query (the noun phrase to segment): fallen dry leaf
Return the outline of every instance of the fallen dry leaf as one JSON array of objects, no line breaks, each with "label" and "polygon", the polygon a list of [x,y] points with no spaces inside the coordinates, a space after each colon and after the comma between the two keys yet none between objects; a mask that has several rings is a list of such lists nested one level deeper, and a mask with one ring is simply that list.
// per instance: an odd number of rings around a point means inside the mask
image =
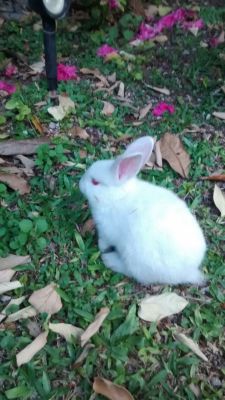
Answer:
[{"label": "fallen dry leaf", "polygon": [[23,172],[28,176],[32,176],[34,173],[33,174],[33,169],[35,165],[35,163],[32,159],[25,157],[27,156],[21,155],[17,155],[16,158],[19,159],[24,166]]},{"label": "fallen dry leaf", "polygon": [[166,42],[167,40],[168,42],[168,37],[165,35],[159,35],[155,36],[152,40],[155,42],[162,44]]},{"label": "fallen dry leaf", "polygon": [[211,114],[217,118],[224,120],[225,120],[225,112],[214,112]]},{"label": "fallen dry leaf", "polygon": [[146,297],[141,301],[138,313],[139,318],[149,322],[158,321],[162,319],[171,315],[176,314],[180,312],[187,306],[188,302],[183,297],[179,296],[175,293],[171,293],[167,292],[159,295],[149,296]]},{"label": "fallen dry leaf", "polygon": [[53,116],[56,121],[60,121],[75,108],[75,103],[68,97],[59,95],[58,97],[59,101],[59,105],[49,107],[48,110],[49,114]]},{"label": "fallen dry leaf", "polygon": [[17,140],[10,140],[0,143],[0,155],[4,156],[19,155],[17,154],[27,155],[36,153],[39,146],[43,144],[49,144],[51,139],[47,138],[39,138],[37,139]]},{"label": "fallen dry leaf", "polygon": [[134,398],[128,390],[124,387],[120,385],[115,384],[112,382],[108,380],[101,377],[96,377],[95,379],[94,377],[93,389],[95,393],[100,394],[111,400],[134,400]]},{"label": "fallen dry leaf", "polygon": [[109,87],[110,86],[105,76],[101,74],[99,70],[97,69],[81,68],[80,71],[82,74],[87,75],[93,75],[93,76],[101,81],[105,87]]},{"label": "fallen dry leaf", "polygon": [[158,7],[155,5],[150,5],[146,7],[145,10],[145,15],[147,18],[151,18],[156,16],[158,12]]},{"label": "fallen dry leaf", "polygon": [[70,136],[75,137],[79,137],[81,139],[85,140],[89,138],[89,134],[87,133],[86,129],[82,128],[78,126],[74,126],[70,131]]},{"label": "fallen dry leaf", "polygon": [[30,193],[30,187],[25,179],[17,175],[13,174],[5,173],[1,173],[0,171],[0,182],[2,182],[9,186],[12,189],[19,192],[22,195]]},{"label": "fallen dry leaf", "polygon": [[162,155],[161,153],[160,144],[158,140],[155,144],[155,155],[156,161],[155,159],[157,166],[158,164],[158,167],[162,168],[163,164],[162,166]]},{"label": "fallen dry leaf", "polygon": [[64,337],[67,342],[73,342],[73,338],[77,339],[78,338],[79,338],[84,331],[80,328],[72,325],[71,324],[61,323],[49,323],[49,329],[54,332],[59,334],[60,336]]},{"label": "fallen dry leaf", "polygon": [[24,299],[25,301],[26,296],[22,296],[20,297],[15,299],[11,299],[10,301],[5,308],[1,311],[0,316],[0,322],[6,317],[8,310],[11,305],[18,305],[18,306],[23,303]]},{"label": "fallen dry leaf", "polygon": [[29,306],[22,309],[17,311],[17,312],[10,314],[6,320],[7,323],[12,322],[14,322],[18,320],[30,318],[36,315],[37,315],[37,311],[31,306]]},{"label": "fallen dry leaf", "polygon": [[111,116],[115,110],[115,109],[114,105],[106,101],[104,101],[104,106],[101,113],[106,116]]},{"label": "fallen dry leaf", "polygon": [[179,332],[174,334],[175,339],[182,343],[192,350],[196,355],[202,359],[202,360],[207,362],[208,360],[208,359],[203,353],[200,349],[198,344],[184,334]]},{"label": "fallen dry leaf", "polygon": [[144,107],[140,109],[139,114],[139,120],[140,120],[144,119],[149,112],[152,107],[152,103],[151,102]]},{"label": "fallen dry leaf", "polygon": [[13,282],[8,282],[0,283],[0,295],[4,293],[9,291],[14,290],[23,286],[19,281],[11,281]]},{"label": "fallen dry leaf", "polygon": [[62,307],[61,299],[57,292],[56,291],[57,285],[54,283],[52,283],[41,289],[34,292],[33,293],[30,297],[28,301],[37,311],[41,312],[45,312],[49,314],[50,315],[57,313]]},{"label": "fallen dry leaf", "polygon": [[93,344],[89,343],[85,345],[82,352],[73,365],[74,368],[79,368],[82,364],[83,362],[86,358],[90,350],[95,347]]},{"label": "fallen dry leaf", "polygon": [[170,91],[166,88],[154,87],[156,86],[149,85],[145,85],[149,88],[152,89],[152,90],[165,95],[170,95]]},{"label": "fallen dry leaf", "polygon": [[203,180],[218,181],[225,182],[225,174],[215,173],[214,174],[207,176],[202,177],[201,179]]},{"label": "fallen dry leaf", "polygon": [[0,283],[8,282],[12,279],[13,275],[17,272],[11,269],[6,269],[1,271],[0,272]]},{"label": "fallen dry leaf", "polygon": [[20,367],[20,366],[29,362],[45,345],[47,342],[47,340],[48,332],[44,332],[42,333],[34,339],[34,341],[27,346],[21,351],[16,355],[17,366]]},{"label": "fallen dry leaf", "polygon": [[81,336],[81,347],[85,347],[84,346],[89,340],[92,336],[98,332],[103,322],[109,313],[110,311],[108,307],[103,307],[105,308],[101,308],[101,309],[96,316],[95,319],[88,327],[83,333]]},{"label": "fallen dry leaf", "polygon": [[39,74],[43,72],[45,68],[45,62],[43,61],[38,61],[40,62],[36,62],[30,65],[29,67],[31,68],[32,72],[36,73],[34,74]]},{"label": "fallen dry leaf", "polygon": [[225,215],[225,195],[219,187],[218,185],[215,185],[213,195],[213,199],[214,203],[219,211],[220,211],[221,215],[221,217],[224,217]]},{"label": "fallen dry leaf", "polygon": [[83,237],[87,232],[89,232],[93,231],[93,230],[95,226],[94,220],[91,218],[87,220],[84,224],[81,229],[81,233]]},{"label": "fallen dry leaf", "polygon": [[181,141],[179,137],[175,135],[169,133],[165,133],[163,137],[160,140],[160,147],[163,160],[164,159],[168,162],[172,169],[179,173],[183,178],[187,178],[188,177],[190,162],[190,158],[188,154],[185,150]]},{"label": "fallen dry leaf", "polygon": [[0,258],[0,270],[11,269],[17,266],[23,265],[31,262],[31,259],[29,255],[23,256],[15,255],[11,254],[5,258]]},{"label": "fallen dry leaf", "polygon": [[44,133],[44,129],[41,123],[41,122],[37,116],[32,116],[31,121],[34,127],[39,134],[43,135]]},{"label": "fallen dry leaf", "polygon": [[118,94],[116,94],[120,97],[124,98],[125,94],[125,86],[123,82],[120,82],[119,87]]}]

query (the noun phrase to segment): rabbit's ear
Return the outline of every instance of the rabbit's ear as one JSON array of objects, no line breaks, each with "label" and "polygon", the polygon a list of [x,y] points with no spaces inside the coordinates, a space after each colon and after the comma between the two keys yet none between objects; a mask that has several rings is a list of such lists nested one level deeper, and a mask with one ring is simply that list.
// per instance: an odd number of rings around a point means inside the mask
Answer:
[{"label": "rabbit's ear", "polygon": [[140,168],[142,168],[149,159],[154,147],[154,140],[152,137],[148,136],[143,136],[132,143],[128,146],[123,155],[123,156],[127,156],[137,154],[137,153],[141,154],[142,160],[142,164]]},{"label": "rabbit's ear", "polygon": [[117,158],[114,165],[114,169],[117,181],[120,182],[124,182],[133,177],[137,175],[137,174],[140,170],[142,166],[142,155],[140,154],[128,155],[127,157],[125,154]]},{"label": "rabbit's ear", "polygon": [[137,174],[149,159],[153,149],[154,145],[154,141],[150,136],[145,136],[138,139],[134,142],[128,146],[124,153],[116,159],[113,165],[113,171],[118,182],[124,182],[133,177],[137,175]]}]

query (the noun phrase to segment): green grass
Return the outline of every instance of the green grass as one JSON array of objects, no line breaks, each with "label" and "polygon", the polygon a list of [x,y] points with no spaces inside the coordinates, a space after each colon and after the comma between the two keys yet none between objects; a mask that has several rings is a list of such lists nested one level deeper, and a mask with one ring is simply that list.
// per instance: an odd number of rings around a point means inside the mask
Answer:
[{"label": "green grass", "polygon": [[[11,253],[30,254],[33,262],[26,268],[18,268],[17,278],[25,285],[9,295],[16,297],[27,295],[53,281],[59,285],[63,306],[62,310],[51,318],[52,322],[67,322],[83,328],[87,327],[101,307],[109,306],[110,313],[100,330],[92,339],[94,346],[81,366],[74,369],[74,364],[81,351],[79,344],[67,344],[50,331],[47,346],[28,364],[17,369],[15,359],[16,354],[32,341],[26,321],[20,321],[5,330],[0,324],[0,400],[16,398],[31,399],[91,399],[93,378],[100,375],[128,388],[136,400],[196,399],[190,384],[198,386],[201,391],[200,399],[215,400],[224,399],[225,393],[224,333],[225,269],[224,255],[225,243],[224,223],[220,223],[218,212],[213,204],[213,184],[200,178],[225,166],[224,123],[212,117],[212,112],[224,110],[224,93],[219,89],[224,83],[224,61],[219,57],[224,51],[224,44],[214,49],[201,47],[200,42],[211,35],[208,28],[201,32],[195,37],[190,33],[175,29],[166,44],[134,49],[128,45],[126,30],[135,32],[136,19],[128,17],[119,24],[118,29],[106,26],[88,32],[85,25],[76,33],[62,32],[65,21],[59,27],[58,53],[79,67],[97,68],[105,75],[116,72],[118,79],[123,81],[135,107],[145,105],[149,100],[155,105],[163,96],[150,91],[144,83],[171,89],[171,97],[167,100],[175,105],[176,113],[170,116],[166,115],[161,119],[155,119],[150,113],[141,127],[134,127],[124,119],[133,113],[132,109],[125,107],[103,92],[96,93],[91,86],[92,81],[84,77],[78,82],[64,82],[59,85],[59,92],[66,92],[76,102],[76,113],[60,122],[60,135],[53,139],[58,147],[53,151],[45,147],[40,148],[36,160],[35,176],[30,179],[31,193],[22,197],[0,183],[0,256],[4,257]],[[113,139],[129,134],[134,137],[143,133],[159,136],[168,131],[180,134],[192,161],[189,179],[181,179],[165,163],[162,171],[142,171],[143,178],[172,189],[186,200],[197,216],[207,238],[208,252],[203,266],[208,278],[207,289],[201,290],[193,287],[159,288],[157,292],[172,290],[183,294],[190,302],[187,308],[179,315],[163,320],[159,324],[141,322],[136,315],[138,302],[147,292],[152,293],[152,288],[143,288],[128,278],[121,287],[116,285],[125,278],[108,270],[101,263],[95,234],[89,232],[81,236],[81,228],[90,215],[78,188],[78,182],[85,168],[95,159],[111,157],[122,149],[124,145],[115,145]],[[38,61],[41,51],[41,34],[32,31],[32,24],[25,25],[22,30],[18,23],[6,22],[1,30],[0,47],[8,46],[11,51],[22,51],[25,42],[32,34],[34,38],[26,54],[29,62]],[[36,84],[30,81],[21,87],[13,97],[22,100],[32,111],[47,127],[51,120],[46,107],[36,111],[34,104],[46,97],[46,82],[41,78]],[[128,61],[104,63],[96,55],[96,49],[104,41],[137,56],[128,73]],[[17,122],[15,112],[5,110],[1,108],[13,138],[31,138],[37,135],[28,118]],[[178,326],[198,342],[209,359],[208,364],[202,361],[185,347],[174,340],[173,331]],[[75,123],[83,127],[93,128],[97,136],[91,135],[91,141],[74,140],[68,136],[68,131]],[[225,10],[207,7],[201,10],[202,17],[212,24],[221,23]],[[102,117],[101,111],[105,98],[117,107],[112,117]],[[204,133],[182,133],[191,123],[203,127]],[[36,320],[40,326],[45,326],[46,315],[39,315]],[[72,161],[76,165],[70,167],[61,165],[67,160]],[[80,157],[79,150],[87,150],[86,159]],[[215,377],[219,379],[219,386],[215,386]]]}]

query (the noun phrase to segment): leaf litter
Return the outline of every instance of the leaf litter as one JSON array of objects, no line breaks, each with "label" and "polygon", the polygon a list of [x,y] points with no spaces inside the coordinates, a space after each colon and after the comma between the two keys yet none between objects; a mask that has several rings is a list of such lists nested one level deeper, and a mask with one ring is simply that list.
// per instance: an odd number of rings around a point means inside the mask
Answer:
[{"label": "leaf litter", "polygon": [[221,188],[217,185],[214,186],[213,199],[214,203],[219,211],[220,211],[221,215],[221,217],[225,217],[225,193],[220,189]]},{"label": "leaf litter", "polygon": [[172,315],[180,312],[188,305],[188,301],[182,297],[174,293],[167,292],[159,295],[149,296],[146,297],[140,302],[138,314],[139,318],[149,322],[158,321],[162,319]]},{"label": "leaf litter", "polygon": [[183,178],[187,178],[189,173],[190,162],[190,157],[189,155],[184,148],[184,147],[179,137],[173,134],[167,133],[165,133],[163,137],[159,140],[162,158],[166,160],[168,162],[172,169],[179,173]]},{"label": "leaf litter", "polygon": [[103,307],[98,313],[93,321],[82,334],[81,337],[81,347],[84,347],[87,342],[88,342],[90,338],[98,332],[105,319],[109,313],[110,311],[108,307]]},{"label": "leaf litter", "polygon": [[95,377],[93,385],[93,389],[95,393],[100,394],[111,400],[134,400],[134,398],[128,390],[124,387],[120,385],[114,383],[102,377]]},{"label": "leaf litter", "polygon": [[41,289],[34,291],[32,295],[29,298],[29,303],[39,312],[45,312],[50,315],[57,313],[62,307],[62,303],[60,297],[56,291],[57,285],[54,283],[52,283]]},{"label": "leaf litter", "polygon": [[177,340],[192,350],[197,356],[203,360],[203,361],[208,362],[208,359],[201,350],[198,344],[192,340],[192,339],[188,337],[183,333],[177,332],[178,333],[174,333],[174,336],[176,340]]},{"label": "leaf litter", "polygon": [[18,368],[19,367],[24,364],[28,363],[45,345],[47,342],[47,340],[48,332],[43,332],[35,338],[33,342],[32,342],[16,355],[16,360]]}]

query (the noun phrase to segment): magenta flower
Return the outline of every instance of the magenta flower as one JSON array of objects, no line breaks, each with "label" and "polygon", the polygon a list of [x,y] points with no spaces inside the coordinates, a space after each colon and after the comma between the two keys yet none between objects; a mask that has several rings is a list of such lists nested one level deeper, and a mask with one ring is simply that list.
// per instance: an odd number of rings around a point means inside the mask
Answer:
[{"label": "magenta flower", "polygon": [[214,37],[210,39],[209,43],[211,47],[216,47],[220,44],[221,44],[225,42],[225,33],[223,30],[220,35],[218,37]]},{"label": "magenta flower", "polygon": [[119,52],[114,48],[113,48],[107,44],[102,45],[99,49],[98,47],[97,54],[98,56],[104,58],[108,56],[109,55],[117,54]]},{"label": "magenta flower", "polygon": [[16,86],[10,84],[5,82],[6,81],[0,81],[0,90],[5,91],[3,92],[7,92],[8,96],[9,95],[13,94],[16,90]]},{"label": "magenta flower", "polygon": [[199,19],[195,21],[184,21],[182,25],[183,28],[186,29],[190,29],[194,28],[201,29],[204,27],[204,23],[202,19]]},{"label": "magenta flower", "polygon": [[5,76],[7,77],[11,77],[13,75],[17,73],[17,67],[15,65],[11,64],[9,64],[6,68],[5,72]]},{"label": "magenta flower", "polygon": [[178,9],[162,17],[152,26],[148,24],[142,23],[139,28],[137,39],[144,40],[152,39],[159,34],[165,29],[171,29],[174,25],[179,24],[185,29],[196,28],[200,29],[205,25],[202,19],[190,21],[190,19],[195,18],[196,14],[193,10],[187,10],[183,8],[178,8]]},{"label": "magenta flower", "polygon": [[77,68],[74,66],[70,66],[62,64],[58,64],[57,69],[57,77],[58,81],[64,81],[69,80],[78,79],[77,72]]},{"label": "magenta flower", "polygon": [[119,4],[117,0],[108,0],[108,4],[110,9],[115,9],[119,7]]},{"label": "magenta flower", "polygon": [[156,105],[152,111],[152,114],[155,116],[161,116],[166,112],[173,114],[175,111],[175,107],[173,105],[165,103],[166,102],[161,102]]}]

